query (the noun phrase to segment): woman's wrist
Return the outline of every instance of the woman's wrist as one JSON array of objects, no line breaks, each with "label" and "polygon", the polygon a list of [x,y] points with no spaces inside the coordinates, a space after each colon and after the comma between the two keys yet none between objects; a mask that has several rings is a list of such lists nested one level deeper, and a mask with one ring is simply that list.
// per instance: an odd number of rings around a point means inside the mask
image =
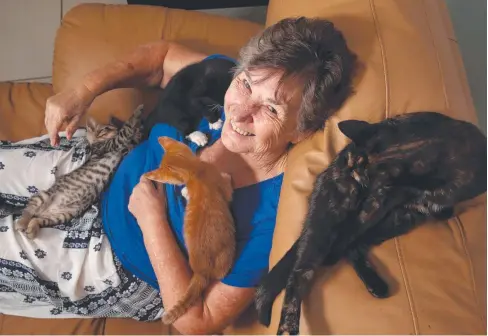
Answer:
[{"label": "woman's wrist", "polygon": [[77,86],[74,90],[75,90],[76,94],[80,99],[85,107],[89,107],[94,100],[98,94],[95,92],[91,91],[91,89],[83,82],[82,84]]},{"label": "woman's wrist", "polygon": [[165,214],[148,214],[137,220],[141,229],[143,236],[151,236],[158,232],[163,228],[168,225],[167,218]]},{"label": "woman's wrist", "polygon": [[87,98],[91,97],[93,101],[93,99],[97,96],[104,93],[112,88],[117,88],[117,76],[125,71],[119,64],[112,64],[93,71],[87,74],[84,78],[82,82],[83,92]]}]

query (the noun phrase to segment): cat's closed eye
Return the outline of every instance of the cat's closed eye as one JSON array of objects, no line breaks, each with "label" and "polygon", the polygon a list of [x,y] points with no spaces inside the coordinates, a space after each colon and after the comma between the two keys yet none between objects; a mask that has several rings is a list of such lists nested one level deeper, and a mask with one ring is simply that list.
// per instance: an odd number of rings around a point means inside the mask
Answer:
[{"label": "cat's closed eye", "polygon": [[112,136],[113,134],[116,130],[114,127],[106,126],[105,126],[101,128],[97,134],[98,137]]}]

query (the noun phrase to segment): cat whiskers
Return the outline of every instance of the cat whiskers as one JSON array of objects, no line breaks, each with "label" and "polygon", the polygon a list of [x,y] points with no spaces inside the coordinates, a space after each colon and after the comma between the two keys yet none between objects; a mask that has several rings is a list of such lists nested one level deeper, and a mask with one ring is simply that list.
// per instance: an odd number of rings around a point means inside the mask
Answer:
[{"label": "cat whiskers", "polygon": [[208,106],[211,111],[217,111],[221,109],[222,107],[223,109],[223,106],[219,104],[212,104],[208,105]]}]

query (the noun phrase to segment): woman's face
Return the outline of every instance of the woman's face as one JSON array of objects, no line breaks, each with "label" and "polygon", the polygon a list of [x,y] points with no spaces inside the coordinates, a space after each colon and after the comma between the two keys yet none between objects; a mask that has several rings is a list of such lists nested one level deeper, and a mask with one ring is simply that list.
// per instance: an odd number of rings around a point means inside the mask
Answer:
[{"label": "woman's face", "polygon": [[297,122],[298,111],[301,101],[301,87],[291,80],[285,81],[278,92],[278,83],[281,77],[280,72],[266,78],[270,74],[265,70],[257,70],[251,72],[243,71],[234,79],[226,93],[224,101],[224,108],[226,119],[222,131],[221,139],[225,147],[232,152],[241,153],[267,154],[272,153],[280,154],[285,151],[289,143],[298,141]]}]

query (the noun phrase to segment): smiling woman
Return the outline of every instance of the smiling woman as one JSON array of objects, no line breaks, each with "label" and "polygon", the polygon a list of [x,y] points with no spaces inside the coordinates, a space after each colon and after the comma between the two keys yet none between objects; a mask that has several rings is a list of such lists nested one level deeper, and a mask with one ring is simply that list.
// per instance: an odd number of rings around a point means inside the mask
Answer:
[{"label": "smiling woman", "polygon": [[[330,21],[320,19],[294,18],[283,20],[267,28],[243,48],[233,80],[226,93],[222,112],[225,121],[222,130],[213,130],[203,120],[198,129],[210,135],[208,145],[202,149],[190,142],[173,127],[160,123],[152,128],[148,140],[140,144],[123,159],[98,205],[76,220],[91,228],[102,225],[105,239],[99,237],[94,247],[77,250],[77,262],[72,258],[60,258],[61,262],[53,263],[49,273],[37,274],[32,286],[38,288],[45,302],[55,302],[35,310],[35,317],[51,317],[53,310],[60,318],[77,314],[96,317],[105,315],[150,320],[160,317],[163,306],[172,307],[185,293],[192,275],[188,265],[183,225],[186,205],[181,186],[166,185],[158,189],[140,176],[158,167],[164,154],[157,140],[163,135],[185,143],[204,161],[213,164],[222,172],[231,176],[234,191],[231,209],[236,227],[237,256],[231,271],[220,281],[215,281],[200,300],[173,324],[182,333],[217,333],[231,323],[252,301],[256,286],[267,270],[284,168],[290,146],[322,127],[327,119],[350,95],[355,58],[342,35]],[[130,86],[165,86],[171,76],[187,65],[203,60],[207,56],[162,40],[140,47],[127,57],[89,73],[79,86],[61,92],[49,99],[46,106],[46,123],[53,145],[58,141],[57,132],[66,123],[69,139],[86,109],[98,95],[111,89]],[[35,243],[49,248],[48,255],[59,255],[63,247],[63,232],[40,230],[47,240],[40,239]],[[56,299],[60,294],[43,290],[45,282],[59,284],[73,301],[56,306]],[[110,275],[104,282],[87,276],[84,259],[101,273],[111,270]],[[105,292],[110,285],[110,301],[101,301],[97,298]],[[16,239],[0,241],[0,245],[18,244]],[[20,279],[14,290],[23,295]],[[70,281],[57,275],[70,272]],[[80,298],[79,285],[96,292],[85,290]],[[37,260],[35,256],[27,256],[31,263]],[[163,304],[156,299],[161,293]],[[77,286],[66,287],[67,281]]]}]

